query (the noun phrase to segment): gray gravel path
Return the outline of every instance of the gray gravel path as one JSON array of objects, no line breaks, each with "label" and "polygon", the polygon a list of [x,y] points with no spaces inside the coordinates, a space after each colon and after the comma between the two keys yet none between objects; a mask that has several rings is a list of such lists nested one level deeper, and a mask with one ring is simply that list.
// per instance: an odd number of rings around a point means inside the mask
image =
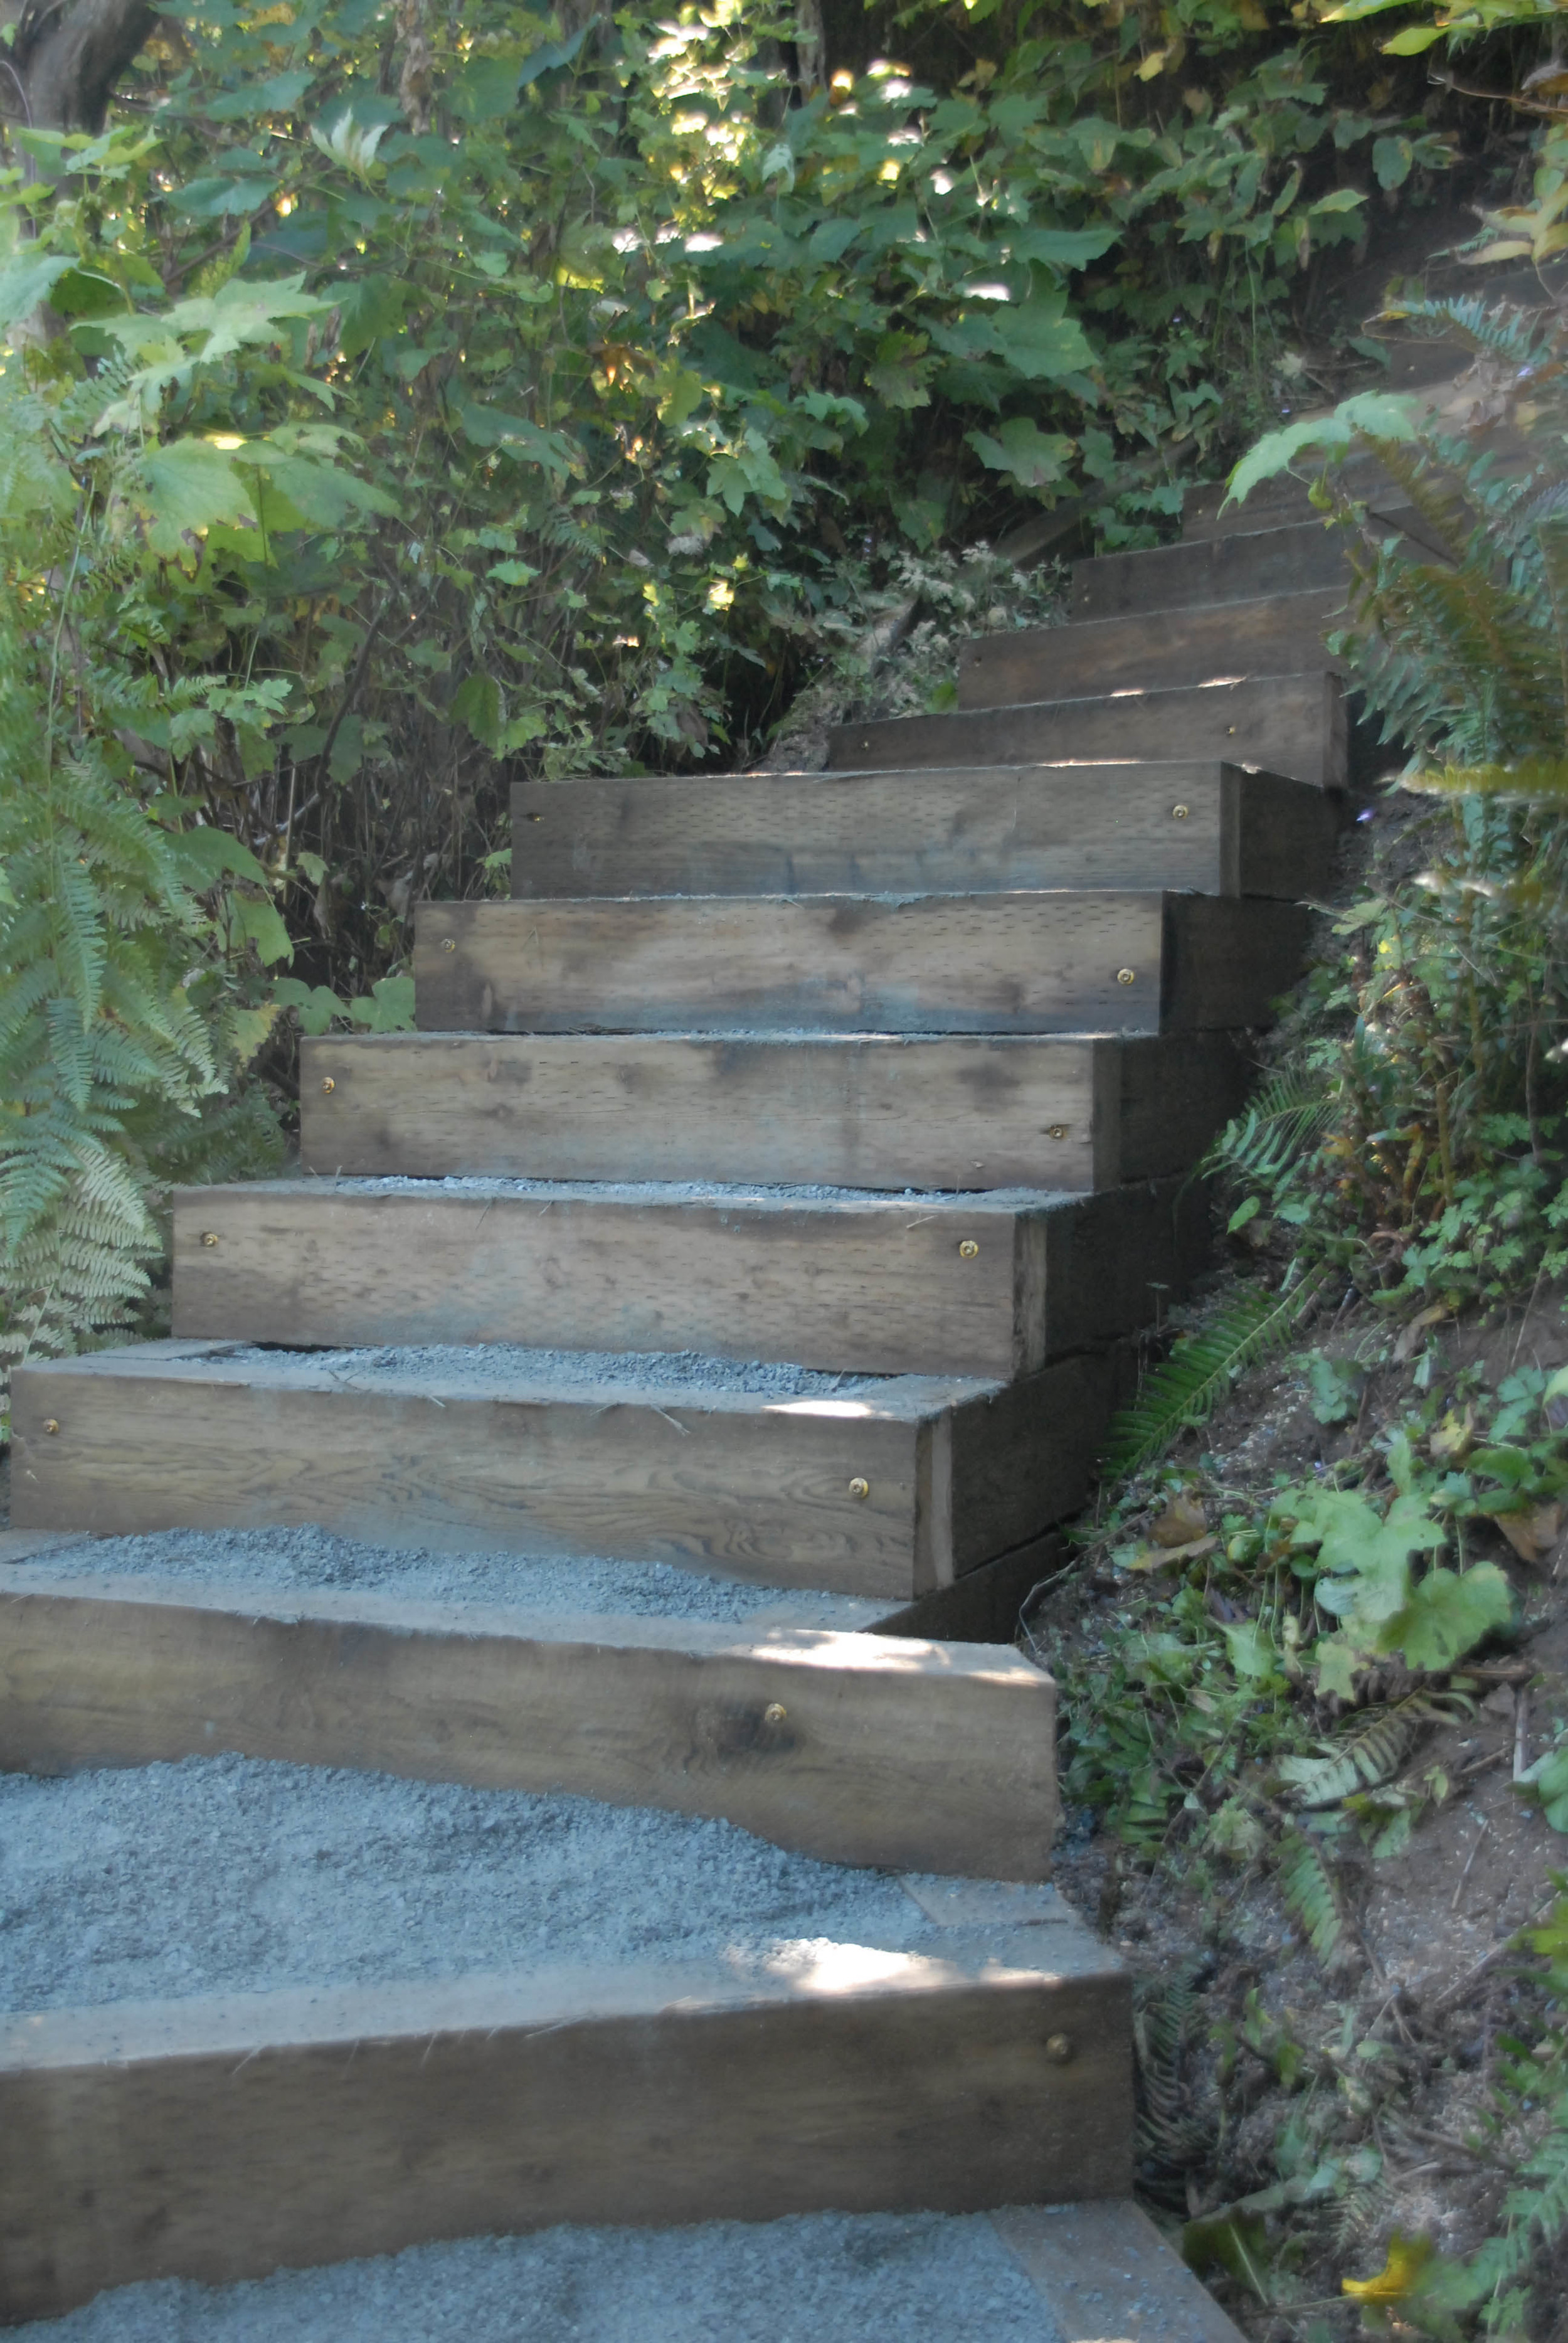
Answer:
[{"label": "gray gravel path", "polygon": [[561,2227],[518,2238],[492,2238],[413,2248],[399,2255],[216,2288],[170,2280],[118,2289],[64,2318],[8,2330],[17,2343],[1063,2343],[1039,2298],[984,2217],[818,2215],[759,2225],[717,2223],[674,2230]]},{"label": "gray gravel path", "polygon": [[423,1601],[515,1606],[534,1613],[651,1615],[737,1624],[779,1609],[815,1625],[853,1627],[885,1607],[824,1594],[769,1588],[701,1574],[660,1564],[578,1557],[541,1558],[502,1554],[438,1554],[372,1545],[314,1526],[269,1529],[175,1530],[51,1550],[37,1560],[54,1574],[85,1577],[130,1573],[206,1584],[296,1590],[367,1591]]},{"label": "gray gravel path", "polygon": [[263,1345],[237,1345],[224,1355],[234,1363],[296,1362],[314,1373],[341,1374],[360,1384],[384,1375],[441,1382],[515,1383],[519,1378],[538,1379],[563,1388],[620,1385],[643,1389],[740,1393],[772,1398],[821,1397],[874,1389],[888,1378],[829,1372],[770,1362],[735,1363],[698,1353],[603,1353],[555,1350],[499,1342],[467,1345],[396,1345],[294,1352]]},{"label": "gray gravel path", "polygon": [[607,1806],[581,1797],[493,1791],[225,1756],[56,1778],[0,1775],[0,2007],[15,2011],[332,1984],[407,1981],[568,1963],[764,1958],[779,1944],[828,1939],[903,1951],[930,1942],[934,1928],[894,1876],[820,1863],[769,1845],[727,1822]]}]

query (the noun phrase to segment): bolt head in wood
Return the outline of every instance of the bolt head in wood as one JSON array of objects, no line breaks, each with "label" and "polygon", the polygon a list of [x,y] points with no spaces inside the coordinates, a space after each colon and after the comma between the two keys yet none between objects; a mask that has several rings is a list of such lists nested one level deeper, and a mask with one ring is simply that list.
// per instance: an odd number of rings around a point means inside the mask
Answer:
[{"label": "bolt head in wood", "polygon": [[961,1258],[968,1260],[977,1257],[980,1250],[978,1242],[972,1239],[965,1239],[960,1242],[958,1249]]},{"label": "bolt head in wood", "polygon": [[1184,820],[1191,817],[1191,809],[1189,806],[1183,803],[1176,803],[1171,809],[1172,820]]},{"label": "bolt head in wood", "polygon": [[457,948],[454,938],[442,939],[441,949],[445,951],[450,953],[455,951]]},{"label": "bolt head in wood", "polygon": [[1050,1139],[1057,1141],[1065,1141],[1069,1134],[1069,1127],[1063,1124],[1054,1124],[1049,1127],[1048,1134]]},{"label": "bolt head in wood", "polygon": [[1065,2066],[1074,2056],[1074,2046],[1070,2036],[1064,2034],[1057,2033],[1048,2037],[1044,2046],[1047,2057],[1054,2064]]},{"label": "bolt head in wood", "polygon": [[776,1702],[769,1704],[765,1709],[763,1715],[764,1725],[776,1726],[785,1722],[787,1717],[787,1709],[781,1704]]},{"label": "bolt head in wood", "polygon": [[327,1076],[323,1081],[321,1088],[324,1093],[331,1094],[335,1090],[336,1086],[334,1079]]},{"label": "bolt head in wood", "polygon": [[869,1494],[869,1483],[864,1477],[857,1476],[849,1481],[849,1493],[858,1500],[867,1499]]},{"label": "bolt head in wood", "polygon": [[1130,968],[1122,968],[1118,970],[1116,980],[1119,984],[1125,986],[1129,986],[1134,983],[1136,979],[1135,971]]},{"label": "bolt head in wood", "polygon": [[216,1247],[219,1241],[218,1236],[216,1232],[209,1231],[202,1233],[201,1242],[204,1247]]},{"label": "bolt head in wood", "polygon": [[51,1435],[57,1434],[60,1429],[59,1423],[57,1420],[51,1418],[45,1420],[43,1428],[45,1433]]}]

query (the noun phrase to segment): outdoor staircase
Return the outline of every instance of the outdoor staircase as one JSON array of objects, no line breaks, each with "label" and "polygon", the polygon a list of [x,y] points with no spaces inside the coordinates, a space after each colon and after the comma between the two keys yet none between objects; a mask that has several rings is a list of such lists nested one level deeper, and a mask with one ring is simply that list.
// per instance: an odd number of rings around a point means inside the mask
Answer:
[{"label": "outdoor staircase", "polygon": [[[958,714],[839,727],[823,772],[524,784],[514,791],[514,900],[419,910],[416,1034],[303,1043],[302,1176],[176,1199],[174,1339],[29,1368],[15,1379],[13,1565],[0,1583],[0,1765],[47,1774],[224,1752],[714,1815],[829,1862],[903,1869],[932,1933],[915,1952],[831,1945],[771,1978],[665,1966],[405,1983],[24,2014],[0,2028],[0,2317],[52,2315],[112,2284],[173,2273],[217,2279],[549,2221],[757,2220],[814,2207],[969,2209],[1127,2196],[1134,2152],[1128,1977],[1050,1887],[1055,1692],[1008,1642],[1128,1381],[1128,1338],[1183,1292],[1204,1252],[1192,1162],[1245,1092],[1246,1040],[1300,969],[1310,899],[1327,889],[1348,770],[1342,689],[1321,640],[1342,586],[1335,551],[1301,495],[1170,548],[1078,564],[1070,625],[982,638],[964,652]],[[52,1567],[49,1534],[313,1523],[387,1546],[516,1554],[518,1599],[490,1609]],[[746,1622],[531,1613],[528,1556],[650,1562],[789,1592]],[[1173,2334],[1229,2331],[1190,2300]],[[1176,2301],[1182,2281],[1163,2265],[1147,2303]]]}]

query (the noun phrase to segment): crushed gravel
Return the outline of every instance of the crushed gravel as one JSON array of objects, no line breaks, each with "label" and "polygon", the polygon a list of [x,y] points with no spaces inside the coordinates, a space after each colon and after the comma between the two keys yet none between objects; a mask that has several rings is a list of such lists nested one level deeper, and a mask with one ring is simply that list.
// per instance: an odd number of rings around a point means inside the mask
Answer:
[{"label": "crushed gravel", "polygon": [[415,2247],[400,2254],[219,2288],[168,2279],[115,2290],[65,2317],[10,2329],[17,2343],[1064,2343],[1035,2292],[983,2216],[823,2214],[755,2225],[725,2222],[673,2229],[558,2227],[521,2237],[487,2238]]},{"label": "crushed gravel", "polygon": [[528,1381],[562,1389],[598,1386],[719,1393],[788,1399],[828,1397],[875,1388],[888,1378],[829,1373],[790,1364],[762,1362],[739,1363],[697,1353],[600,1353],[534,1348],[512,1343],[392,1345],[302,1352],[256,1345],[239,1345],[223,1353],[226,1365],[296,1363],[311,1373],[339,1375],[359,1385],[383,1376],[399,1381],[507,1386]]},{"label": "crushed gravel", "polygon": [[301,1176],[288,1181],[262,1183],[269,1193],[286,1187],[314,1195],[361,1196],[399,1194],[427,1198],[450,1195],[555,1202],[661,1204],[709,1203],[729,1207],[827,1202],[847,1206],[898,1209],[909,1203],[932,1209],[1020,1208],[1057,1201],[1067,1206],[1083,1202],[1078,1192],[1015,1188],[972,1192],[909,1189],[900,1192],[815,1184],[726,1183],[699,1181],[573,1182],[494,1175],[445,1176],[381,1175],[362,1177]]},{"label": "crushed gravel", "polygon": [[[724,1624],[780,1611],[810,1625],[855,1629],[888,1607],[833,1594],[778,1589],[709,1576],[661,1564],[576,1557],[555,1558],[487,1553],[437,1553],[377,1546],[310,1525],[293,1528],[174,1530],[52,1549],[37,1559],[53,1574],[85,1577],[131,1574],[238,1587],[377,1594],[419,1601],[504,1606],[538,1614],[679,1617]],[[0,1594],[7,1576],[0,1568]]]},{"label": "crushed gravel", "polygon": [[779,1946],[825,1940],[909,1951],[930,1940],[934,1927],[895,1876],[818,1862],[769,1845],[727,1822],[603,1805],[588,1799],[409,1782],[376,1774],[220,1756],[61,1777],[0,1775],[0,2008],[21,2011],[317,1985],[402,1982],[563,1964],[689,1960],[765,1961]]}]

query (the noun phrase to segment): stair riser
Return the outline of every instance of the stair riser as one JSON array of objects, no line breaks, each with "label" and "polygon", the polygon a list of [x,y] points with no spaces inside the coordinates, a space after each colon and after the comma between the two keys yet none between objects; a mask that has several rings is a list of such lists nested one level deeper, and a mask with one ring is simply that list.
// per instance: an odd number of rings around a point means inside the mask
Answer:
[{"label": "stair riser", "polygon": [[1342,591],[1350,577],[1345,537],[1315,516],[1300,523],[1274,528],[1253,528],[1209,539],[1103,556],[1074,564],[1070,608],[1074,622],[1095,621],[1331,588]]},{"label": "stair riser", "polygon": [[1202,1255],[1206,1206],[1201,1190],[1168,1182],[1028,1212],[946,1202],[822,1205],[618,1202],[561,1195],[357,1193],[303,1183],[193,1191],[176,1196],[174,1240],[175,1334],[303,1346],[496,1342],[601,1352],[698,1351],[707,1355],[890,1374],[938,1373],[1010,1377],[1144,1323],[1160,1286],[1167,1302],[1180,1298]]},{"label": "stair riser", "polygon": [[702,1041],[679,1038],[427,1036],[307,1039],[301,1053],[302,1167],[318,1175],[504,1176],[568,1181],[761,1182],[890,1190],[1034,1187],[1080,1192],[1184,1171],[1241,1102],[1249,1082],[1244,1058],[1220,1034],[1127,1042],[1031,1040]]},{"label": "stair riser", "polygon": [[518,783],[512,790],[512,894],[517,900],[678,895],[970,892],[1019,889],[1146,889],[1295,897],[1325,885],[1337,828],[1332,809],[1306,786],[1211,762],[829,775],[750,775]]},{"label": "stair riser", "polygon": [[1343,617],[1344,593],[1336,587],[1301,594],[999,634],[973,639],[960,649],[958,684],[960,706],[970,710],[1120,690],[1149,691],[1201,686],[1217,678],[1265,678],[1335,665],[1323,645],[1324,631]]},{"label": "stair riser", "polygon": [[414,958],[417,1023],[426,1031],[728,1033],[809,1031],[914,1034],[1151,1033],[1259,1025],[1299,970],[1306,919],[1293,905],[1159,894],[1037,893],[969,897],[754,899],[667,898],[650,901],[429,904],[417,911]]},{"label": "stair riser", "polygon": [[86,1585],[35,1567],[9,1575],[0,1592],[0,1769],[44,1774],[138,1765],[216,1753],[536,1793],[569,1792],[616,1804],[726,1818],[766,1839],[827,1861],[1011,1880],[1048,1877],[1055,1807],[1055,1694],[1050,1679],[1009,1649],[961,1652],[895,1638],[773,1629],[749,1644],[742,1630],[675,1621],[605,1619],[525,1623],[424,1604],[250,1588],[201,1596],[121,1577]]},{"label": "stair riser", "polygon": [[906,1602],[1025,1540],[1080,1503],[1111,1403],[1110,1362],[1075,1358],[990,1394],[983,1384],[905,1385],[867,1400],[700,1405],[678,1391],[638,1403],[608,1385],[576,1386],[549,1400],[467,1394],[447,1383],[416,1397],[281,1363],[222,1368],[196,1359],[162,1374],[148,1369],[149,1345],[119,1366],[113,1353],[18,1372],[14,1391],[13,1515],[19,1527],[133,1534],[171,1528],[320,1526],[394,1547],[595,1555],[709,1568],[744,1580]]},{"label": "stair riser", "polygon": [[1343,789],[1348,773],[1347,728],[1342,687],[1319,659],[1307,672],[1181,690],[1139,689],[1123,696],[1040,700],[1032,704],[955,715],[889,719],[833,727],[829,735],[828,763],[834,769],[887,769],[1061,760],[1230,759],[1327,789]]},{"label": "stair riser", "polygon": [[[266,1996],[25,2020],[0,2057],[0,2317],[14,2322],[61,2313],[110,2286],[179,2274],[212,2283],[398,2249],[423,2240],[581,2223],[766,2219],[818,2209],[982,2209],[1010,2201],[1121,2195],[1131,2182],[1129,1980],[1103,1971],[1060,1979],[1032,1965],[982,1977],[983,1962],[884,1956],[886,1980],[799,1983],[701,1996],[678,1968],[655,1974],[595,2010],[564,1984]],[[1004,1932],[1030,1965],[1061,1929]],[[1053,2064],[1045,2044],[1066,2036],[1070,2063]]]}]

